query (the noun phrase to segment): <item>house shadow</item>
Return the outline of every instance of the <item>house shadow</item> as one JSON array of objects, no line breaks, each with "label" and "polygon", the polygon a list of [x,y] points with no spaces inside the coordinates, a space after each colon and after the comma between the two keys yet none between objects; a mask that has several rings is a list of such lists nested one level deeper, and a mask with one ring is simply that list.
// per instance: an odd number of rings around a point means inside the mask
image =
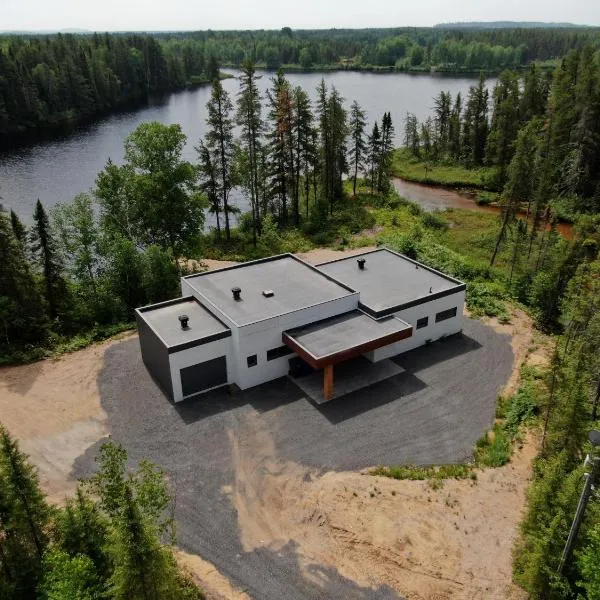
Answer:
[{"label": "house shadow", "polygon": [[323,404],[317,404],[311,401],[315,408],[332,424],[338,424],[367,412],[407,397],[422,390],[427,387],[425,383],[413,374],[406,371],[402,373],[350,393],[331,400]]},{"label": "house shadow", "polygon": [[222,413],[236,410],[245,407],[250,407],[262,414],[305,398],[302,393],[285,376],[246,390],[241,390],[235,385],[226,386],[209,392],[197,395],[176,403],[172,402],[173,407],[179,416],[187,425]]},{"label": "house shadow", "polygon": [[482,344],[473,338],[461,332],[449,336],[409,351],[391,358],[397,364],[408,371],[414,373],[430,367],[434,365],[482,348]]}]

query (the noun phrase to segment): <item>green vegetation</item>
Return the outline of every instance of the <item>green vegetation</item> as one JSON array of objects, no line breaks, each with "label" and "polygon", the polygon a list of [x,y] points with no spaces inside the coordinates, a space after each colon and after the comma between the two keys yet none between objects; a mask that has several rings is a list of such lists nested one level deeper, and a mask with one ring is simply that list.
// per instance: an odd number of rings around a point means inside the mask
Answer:
[{"label": "green vegetation", "polygon": [[481,189],[489,189],[493,170],[487,167],[472,168],[456,163],[445,163],[437,161],[429,161],[416,157],[406,148],[399,148],[394,153],[391,170],[393,176],[419,183],[442,186]]},{"label": "green vegetation", "polygon": [[219,73],[215,57],[199,53],[180,55],[175,48],[166,47],[149,35],[96,34],[90,35],[31,36],[27,37],[8,36],[0,39],[0,138],[5,146],[36,139],[43,132],[61,132],[67,128],[119,109],[143,104],[152,96],[182,89],[189,85],[211,82]]},{"label": "green vegetation", "polygon": [[402,480],[434,480],[457,479],[471,478],[476,480],[476,476],[471,466],[463,464],[449,464],[437,466],[424,466],[404,465],[389,467],[380,466],[370,471],[372,475],[384,476]]},{"label": "green vegetation", "polygon": [[173,500],[161,470],[147,461],[142,461],[135,472],[126,471],[127,454],[123,448],[109,441],[103,445],[97,458],[99,470],[91,479],[81,482],[74,497],[68,499],[64,509],[50,506],[40,488],[37,473],[6,430],[0,424],[0,495],[2,499],[0,527],[1,550],[0,557],[0,597],[21,600],[202,600],[204,596],[191,580],[178,569],[170,544],[175,538],[172,518]]}]

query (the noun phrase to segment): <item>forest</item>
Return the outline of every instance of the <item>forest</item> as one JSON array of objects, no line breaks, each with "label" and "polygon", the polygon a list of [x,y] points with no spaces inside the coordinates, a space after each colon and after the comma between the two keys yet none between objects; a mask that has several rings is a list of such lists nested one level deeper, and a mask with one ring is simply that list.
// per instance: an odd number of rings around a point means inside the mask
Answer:
[{"label": "forest", "polygon": [[[508,461],[522,422],[536,425],[540,432],[540,453],[535,461],[526,512],[515,548],[514,577],[533,599],[594,599],[600,598],[600,506],[591,501],[573,551],[564,565],[559,561],[581,490],[588,431],[599,426],[600,363],[600,58],[594,42],[569,51],[550,75],[536,64],[520,72],[502,71],[494,90],[486,89],[483,76],[463,99],[443,92],[434,99],[434,114],[422,124],[409,114],[404,124],[393,123],[387,111],[368,129],[364,110],[321,82],[314,105],[304,89],[292,86],[281,70],[273,75],[265,98],[258,93],[256,65],[249,59],[242,64],[237,95],[230,97],[217,78],[213,78],[205,138],[197,141],[195,162],[181,159],[185,137],[179,126],[144,123],[126,139],[124,164],[108,163],[98,175],[91,195],[81,195],[48,213],[39,202],[29,228],[14,214],[0,213],[0,313],[2,362],[20,362],[79,347],[130,325],[134,307],[178,295],[178,277],[187,270],[189,259],[207,257],[241,260],[318,245],[384,244],[467,282],[467,305],[473,316],[486,315],[508,320],[507,303],[516,304],[532,315],[539,330],[551,336],[553,348],[550,367],[522,373],[522,386],[512,398],[501,400],[491,442],[487,437],[475,452],[489,452],[492,467]],[[394,128],[404,126],[405,147],[399,151],[401,160],[484,171],[501,212],[498,219],[474,221],[474,213],[429,213],[397,196],[389,182],[399,153],[392,146]],[[101,504],[98,509],[115,547],[108,554],[119,552],[122,522]],[[557,218],[566,216],[574,223],[572,240],[560,236],[556,228]],[[113,587],[128,579],[111,563],[102,577]],[[232,195],[234,187],[245,195],[251,210],[241,215]],[[26,522],[21,519],[25,544],[43,560]],[[48,543],[60,553],[64,562],[74,558],[58,537]],[[205,210],[213,212],[218,224],[211,232],[202,232]],[[498,41],[517,35],[514,31],[475,32]],[[7,509],[10,520],[23,513],[15,500]],[[135,489],[120,496],[121,517]],[[15,542],[15,564],[0,556],[0,566],[17,564],[21,546]],[[0,452],[0,477],[7,478],[10,472]],[[46,585],[43,567],[38,573],[37,590]],[[159,43],[186,45],[186,41],[170,39]],[[455,223],[476,222],[472,230]]]},{"label": "forest", "polygon": [[168,52],[154,37],[146,35],[118,35],[114,34],[66,35],[59,34],[55,36],[22,38],[10,36],[0,37],[0,148],[6,148],[19,142],[34,141],[45,134],[61,131],[119,109],[138,106],[148,101],[149,97],[179,90],[196,83],[209,82],[219,72],[215,60],[200,53],[186,60],[180,55]]},{"label": "forest", "polygon": [[505,68],[520,69],[535,61],[552,64],[571,49],[580,49],[587,43],[599,48],[600,30],[592,28],[475,30],[471,29],[414,28],[337,30],[293,30],[287,27],[279,31],[204,31],[184,33],[144,34],[60,34],[49,36],[0,36],[0,149],[36,140],[45,135],[62,132],[76,125],[120,109],[142,105],[152,97],[211,81],[218,71],[218,64],[239,67],[248,59],[258,67],[276,70],[282,66],[288,69],[365,69],[371,70],[499,72]]},{"label": "forest", "polygon": [[0,597],[13,600],[27,599],[52,600],[203,600],[204,596],[187,574],[178,568],[171,545],[174,539],[173,500],[164,472],[147,461],[141,461],[134,471],[127,469],[127,453],[122,447],[110,441],[103,444],[97,457],[98,470],[95,475],[79,484],[74,495],[66,500],[66,506],[56,507],[48,501],[40,487],[37,473],[20,449],[17,441],[0,424],[0,488],[1,492],[0,518]]}]

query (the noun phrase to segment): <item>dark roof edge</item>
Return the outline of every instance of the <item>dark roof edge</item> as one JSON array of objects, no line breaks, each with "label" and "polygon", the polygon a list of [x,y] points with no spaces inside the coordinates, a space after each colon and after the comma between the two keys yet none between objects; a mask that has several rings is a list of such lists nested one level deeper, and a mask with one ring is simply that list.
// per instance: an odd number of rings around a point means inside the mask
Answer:
[{"label": "dark roof edge", "polygon": [[246,266],[260,264],[280,260],[284,258],[290,258],[303,265],[344,289],[350,292],[355,292],[355,290],[337,280],[337,279],[324,273],[313,265],[301,259],[292,253],[288,252],[250,261],[247,261],[221,268],[188,275],[183,277],[183,279],[191,279],[204,276],[210,274],[222,272],[245,267]]},{"label": "dark roof edge", "polygon": [[360,302],[358,307],[374,319],[379,319],[390,316],[395,313],[418,305],[425,304],[431,301],[458,293],[466,289],[466,284],[462,283],[461,284],[449,289],[444,290],[424,296],[408,302],[378,311],[372,309]]},{"label": "dark roof edge", "polygon": [[[209,339],[216,335],[220,335],[225,338],[231,335],[231,329],[225,322],[205,306],[193,295],[188,295],[154,304],[136,308],[134,312],[146,323],[167,349],[170,355],[172,348],[175,351],[186,349],[180,346],[191,347],[209,342],[202,340],[214,341]],[[150,322],[143,318],[143,313],[156,309],[174,305],[190,301],[192,300],[203,310],[228,330],[225,332],[221,332],[186,342],[173,346],[169,346],[165,340],[160,335]]]},{"label": "dark roof edge", "polygon": [[179,344],[167,348],[168,353],[169,355],[174,353],[195,347],[213,342],[223,338],[231,337],[232,333],[229,329],[227,331],[221,332]]},{"label": "dark roof edge", "polygon": [[411,263],[416,265],[458,285],[465,285],[464,282],[457,279],[409,257],[393,250],[385,246],[383,246],[378,248],[358,254],[319,263],[315,267],[319,267],[359,257],[383,251],[389,252]]}]

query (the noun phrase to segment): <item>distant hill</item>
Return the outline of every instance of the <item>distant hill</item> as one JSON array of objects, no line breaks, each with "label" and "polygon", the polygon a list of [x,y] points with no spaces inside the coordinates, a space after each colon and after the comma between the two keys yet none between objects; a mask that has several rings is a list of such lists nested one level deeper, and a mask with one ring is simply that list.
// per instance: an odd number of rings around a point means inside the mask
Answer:
[{"label": "distant hill", "polygon": [[508,21],[494,21],[490,22],[456,22],[435,24],[434,28],[453,29],[495,29],[532,28],[583,28],[592,27],[587,25],[579,25],[571,23],[551,22]]},{"label": "distant hill", "polygon": [[90,34],[94,32],[85,29],[73,28],[67,28],[60,30],[4,30],[0,31],[0,35],[24,35],[28,36],[43,35],[51,35],[60,33],[67,34]]}]

